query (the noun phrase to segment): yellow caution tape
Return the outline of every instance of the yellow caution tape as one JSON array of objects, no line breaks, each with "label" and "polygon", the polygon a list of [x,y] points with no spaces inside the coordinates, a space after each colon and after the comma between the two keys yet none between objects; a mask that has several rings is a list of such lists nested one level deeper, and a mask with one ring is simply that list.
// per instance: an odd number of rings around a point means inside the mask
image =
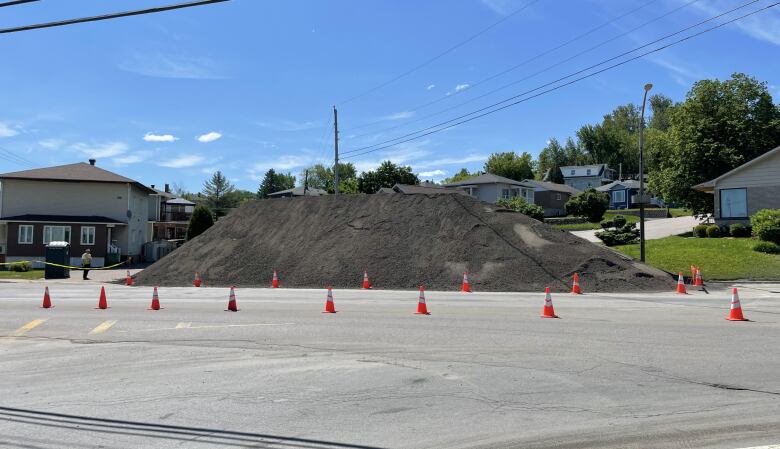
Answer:
[{"label": "yellow caution tape", "polygon": [[110,266],[98,267],[79,267],[59,264],[41,261],[18,261],[14,262],[10,262],[0,263],[0,265],[9,265],[21,263],[25,263],[26,262],[32,264],[36,263],[40,263],[46,265],[72,269],[73,270],[104,270],[114,268],[118,266],[123,265],[128,263],[128,261],[124,261]]}]

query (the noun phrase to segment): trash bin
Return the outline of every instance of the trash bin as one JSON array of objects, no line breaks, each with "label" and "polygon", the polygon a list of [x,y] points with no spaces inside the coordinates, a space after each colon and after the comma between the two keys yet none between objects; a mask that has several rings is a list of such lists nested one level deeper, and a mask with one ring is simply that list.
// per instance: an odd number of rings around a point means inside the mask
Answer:
[{"label": "trash bin", "polygon": [[45,256],[45,262],[62,265],[64,266],[57,266],[46,264],[44,269],[45,279],[61,279],[70,277],[69,270],[66,266],[70,266],[70,257],[69,253],[70,247],[69,243],[62,241],[59,242],[55,241],[46,245]]}]

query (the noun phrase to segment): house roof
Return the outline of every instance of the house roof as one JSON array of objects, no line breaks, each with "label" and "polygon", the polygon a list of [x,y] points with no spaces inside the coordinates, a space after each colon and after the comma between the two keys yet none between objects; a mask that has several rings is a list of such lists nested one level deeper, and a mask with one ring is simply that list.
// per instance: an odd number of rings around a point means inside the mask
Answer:
[{"label": "house roof", "polygon": [[[591,165],[571,166],[564,166],[560,167],[561,172],[564,178],[587,177],[599,176],[603,174],[603,173],[606,168],[606,164],[595,164]],[[591,174],[587,174],[587,170],[591,169]],[[575,172],[572,176],[571,172],[573,169]]]},{"label": "house roof", "polygon": [[[395,184],[392,189],[393,192],[405,194],[461,194],[468,195],[465,191],[458,189],[450,189],[437,185],[429,183],[428,185],[415,185]],[[389,192],[381,192],[385,194]]]},{"label": "house roof", "polygon": [[595,190],[605,192],[611,190],[616,186],[621,185],[629,189],[639,189],[639,180],[624,180],[622,181],[614,181],[610,183],[596,188]]},{"label": "house roof", "polygon": [[717,182],[725,178],[750,167],[766,159],[779,152],[780,152],[780,145],[755,158],[723,174],[716,178],[694,186],[691,188],[704,192],[712,192],[717,184]]},{"label": "house roof", "polygon": [[13,172],[0,174],[0,179],[17,179],[47,181],[90,182],[127,183],[133,184],[145,190],[150,193],[157,193],[156,191],[136,181],[87,163],[78,163]]},{"label": "house roof", "polygon": [[60,215],[50,215],[26,214],[24,215],[20,215],[0,218],[0,221],[23,222],[42,222],[65,223],[82,223],[115,224],[127,224],[125,222],[102,216],[82,216]]},{"label": "house roof", "polygon": [[[297,187],[293,188],[272,193],[267,196],[271,197],[279,197],[288,195],[295,196],[304,196],[304,187]],[[305,196],[322,196],[328,194],[325,190],[314,188],[308,188]]]},{"label": "house roof", "polygon": [[454,187],[478,185],[491,184],[499,183],[528,187],[533,187],[531,185],[489,173],[486,173],[481,175],[473,177],[460,181],[447,184],[444,184],[444,187]]},{"label": "house roof", "polygon": [[172,198],[174,199],[167,200],[166,199],[165,204],[169,204],[188,205],[193,205],[197,204],[191,201],[190,201],[183,198]]},{"label": "house roof", "polygon": [[564,193],[568,193],[574,195],[580,193],[580,190],[570,186],[551,182],[541,181],[527,179],[523,181],[523,182],[544,190]]}]

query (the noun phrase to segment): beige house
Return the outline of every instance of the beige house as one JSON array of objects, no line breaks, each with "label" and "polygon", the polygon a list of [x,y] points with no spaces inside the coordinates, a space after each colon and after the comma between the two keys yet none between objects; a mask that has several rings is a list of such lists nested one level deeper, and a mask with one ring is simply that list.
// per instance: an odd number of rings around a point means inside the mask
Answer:
[{"label": "beige house", "polygon": [[0,258],[9,262],[23,260],[44,260],[45,245],[52,241],[66,241],[70,243],[71,264],[78,264],[85,249],[90,248],[93,255],[93,266],[103,266],[107,258],[116,260],[130,256],[136,259],[141,255],[143,244],[151,240],[154,222],[159,220],[160,209],[155,191],[133,180],[97,167],[93,158],[89,162],[0,174]]},{"label": "beige house", "polygon": [[443,187],[450,189],[458,189],[465,192],[469,195],[485,202],[495,203],[502,199],[509,199],[517,197],[522,197],[528,204],[535,204],[534,198],[535,186],[489,173],[485,173],[474,177],[468,178],[464,180],[443,185]]},{"label": "beige house", "polygon": [[718,224],[747,223],[752,215],[760,209],[780,209],[780,146],[714,179],[692,187],[696,190],[714,194],[714,219]]}]

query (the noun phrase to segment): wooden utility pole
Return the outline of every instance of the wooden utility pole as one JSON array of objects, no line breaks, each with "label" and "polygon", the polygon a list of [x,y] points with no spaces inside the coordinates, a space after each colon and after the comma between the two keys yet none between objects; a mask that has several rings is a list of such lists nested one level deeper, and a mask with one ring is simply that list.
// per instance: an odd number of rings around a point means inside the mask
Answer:
[{"label": "wooden utility pole", "polygon": [[338,116],[336,107],[334,105],[333,109],[334,117],[334,146],[335,152],[334,175],[334,195],[339,195],[339,141],[338,120]]}]

